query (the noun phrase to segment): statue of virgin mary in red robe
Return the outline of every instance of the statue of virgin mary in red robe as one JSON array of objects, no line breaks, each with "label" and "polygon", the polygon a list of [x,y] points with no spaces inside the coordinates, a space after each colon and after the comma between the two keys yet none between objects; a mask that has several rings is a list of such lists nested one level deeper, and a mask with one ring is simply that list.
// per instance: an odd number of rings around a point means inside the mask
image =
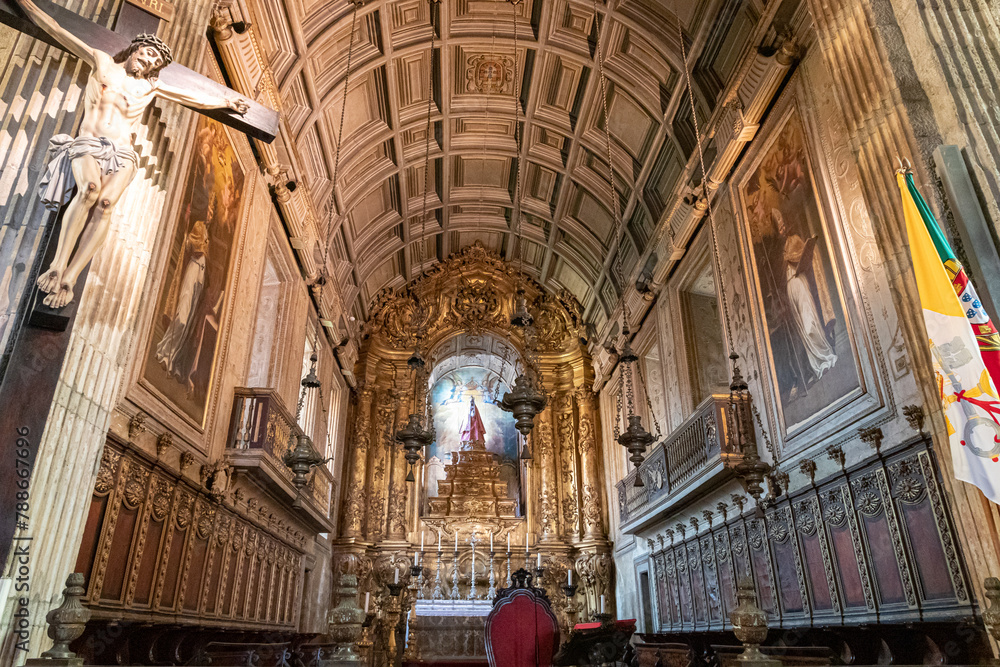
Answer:
[{"label": "statue of virgin mary in red robe", "polygon": [[473,443],[484,444],[485,432],[485,428],[478,409],[475,403],[474,397],[470,397],[470,403],[468,415],[463,421],[460,431],[460,439],[463,445],[467,443]]}]

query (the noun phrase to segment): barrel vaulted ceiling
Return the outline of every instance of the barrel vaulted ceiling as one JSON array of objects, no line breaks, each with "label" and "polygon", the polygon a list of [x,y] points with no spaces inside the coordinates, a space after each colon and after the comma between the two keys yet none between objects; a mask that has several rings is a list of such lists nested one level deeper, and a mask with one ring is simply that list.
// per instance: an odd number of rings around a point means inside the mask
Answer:
[{"label": "barrel vaulted ceiling", "polygon": [[[589,320],[599,325],[613,308],[620,292],[613,266],[615,251],[593,1],[565,0],[443,0],[434,7],[435,44],[431,54],[431,8],[426,0],[371,0],[357,9],[337,184],[337,205],[331,249],[338,285],[356,317],[364,320],[370,300],[382,288],[404,285],[432,263],[477,241],[505,258],[522,257],[526,273],[551,290],[567,289],[579,299]],[[639,260],[685,170],[694,142],[679,45],[678,23],[682,26],[695,75],[698,102],[706,117],[744,50],[765,0],[611,0],[595,5],[603,26],[601,40],[608,84],[607,106],[620,205],[627,232],[621,250],[627,271]],[[334,171],[354,6],[345,0],[260,0],[255,6],[257,34],[280,88],[284,113],[317,210],[326,215]],[[433,88],[427,216],[422,218],[428,95]],[[519,156],[515,134],[515,90],[519,91],[522,146]],[[519,157],[522,170],[522,202],[514,201],[514,187]],[[518,249],[512,223],[521,213],[524,242]]]}]

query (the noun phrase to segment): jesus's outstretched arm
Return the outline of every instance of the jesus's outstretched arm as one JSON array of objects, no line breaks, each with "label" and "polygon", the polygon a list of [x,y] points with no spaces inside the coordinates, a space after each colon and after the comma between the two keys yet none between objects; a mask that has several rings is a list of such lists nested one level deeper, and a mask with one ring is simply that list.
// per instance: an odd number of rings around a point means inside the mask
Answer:
[{"label": "jesus's outstretched arm", "polygon": [[35,5],[31,0],[16,0],[18,4],[35,24],[44,30],[68,50],[92,67],[96,67],[97,56],[94,49],[64,28],[54,19]]},{"label": "jesus's outstretched arm", "polygon": [[248,106],[246,100],[238,97],[231,99],[195,93],[170,86],[161,82],[157,87],[157,95],[186,106],[198,109],[211,109],[228,108],[242,115],[246,113]]}]

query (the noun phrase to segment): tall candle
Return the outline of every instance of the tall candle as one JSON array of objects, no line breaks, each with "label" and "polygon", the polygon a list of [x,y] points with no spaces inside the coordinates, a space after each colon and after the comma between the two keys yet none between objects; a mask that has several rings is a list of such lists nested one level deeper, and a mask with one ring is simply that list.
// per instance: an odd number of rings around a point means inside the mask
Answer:
[{"label": "tall candle", "polygon": [[537,557],[537,559],[536,568],[541,569],[542,565],[542,556],[541,552],[538,552]]},{"label": "tall candle", "polygon": [[421,553],[420,551],[415,551],[414,556],[414,565],[419,565]]},{"label": "tall candle", "polygon": [[458,531],[456,528],[455,539],[455,550],[457,553],[458,549],[458,545],[459,539]]},{"label": "tall candle", "polygon": [[526,535],[525,552],[526,556],[526,558],[529,552],[529,540],[530,542],[529,536]]},{"label": "tall candle", "polygon": [[366,615],[367,614],[369,610],[370,596],[370,592],[366,592],[365,595],[364,611]]},{"label": "tall candle", "polygon": [[492,553],[494,550],[494,536],[492,532],[490,534],[490,552]]},{"label": "tall candle", "polygon": [[425,533],[421,532],[421,542],[420,551],[423,551],[425,547]]},{"label": "tall candle", "polygon": [[394,584],[398,584],[399,582],[399,569],[395,567],[394,572]]},{"label": "tall candle", "polygon": [[571,586],[572,584],[573,576],[573,572],[571,569],[567,571],[567,584]]},{"label": "tall candle", "polygon": [[605,595],[601,593],[600,598],[600,613],[603,614],[605,613]]},{"label": "tall candle", "polygon": [[510,533],[508,533],[507,536],[507,546],[506,550],[509,555],[510,551]]},{"label": "tall candle", "polygon": [[442,538],[442,533],[440,527],[438,530],[438,550],[440,553],[442,546],[441,542]]}]

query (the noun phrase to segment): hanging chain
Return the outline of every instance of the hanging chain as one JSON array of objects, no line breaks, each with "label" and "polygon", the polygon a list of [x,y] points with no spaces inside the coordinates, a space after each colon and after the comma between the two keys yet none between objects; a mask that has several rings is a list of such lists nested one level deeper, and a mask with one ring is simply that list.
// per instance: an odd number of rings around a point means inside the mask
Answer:
[{"label": "hanging chain", "polygon": [[690,70],[688,62],[682,25],[678,19],[678,35],[688,95],[696,138],[702,178],[701,189],[706,202],[711,232],[714,258],[718,273],[719,291],[723,312],[723,317],[727,341],[732,352],[735,344],[732,336],[720,254],[718,242],[718,233],[712,205],[712,198],[710,193],[699,124],[697,114]]},{"label": "hanging chain", "polygon": [[613,427],[614,439],[617,443],[620,435],[620,427],[622,412],[623,379],[622,384],[615,393],[616,407],[616,413]]},{"label": "hanging chain", "polygon": [[516,218],[513,222],[515,233],[515,242],[514,247],[518,262],[517,280],[519,286],[523,276],[524,249],[522,219],[523,213],[521,209],[522,167],[522,138],[520,128],[520,76],[518,68],[518,36],[517,8],[522,0],[508,0],[512,5],[513,25],[514,69],[514,79],[513,84],[515,119],[514,133],[516,148],[516,163],[515,186],[512,210],[513,215],[516,209]]},{"label": "hanging chain", "polygon": [[431,136],[433,99],[434,75],[433,67],[436,30],[434,19],[434,7],[438,0],[428,0],[429,22],[431,30],[428,76],[428,92],[425,149],[425,156],[421,229],[419,248],[419,258],[421,270],[426,259],[425,255],[427,207],[429,180],[429,156]]},{"label": "hanging chain", "polygon": [[610,131],[607,84],[602,45],[603,29],[605,23],[601,21],[597,0],[593,0],[593,8],[597,31],[596,47],[606,143],[608,171],[613,219],[613,228],[611,236],[611,249],[617,239],[617,254],[611,270],[617,275],[622,295],[623,320],[627,323],[628,319],[628,311],[623,272],[623,249],[625,236],[618,204],[617,191],[615,185],[615,171],[613,163],[612,145]]},{"label": "hanging chain", "polygon": [[331,242],[333,234],[334,219],[336,208],[336,192],[343,138],[343,131],[352,65],[354,35],[358,10],[362,0],[356,0],[353,7],[344,84],[344,91],[335,148],[335,156],[333,173],[331,183],[331,191],[328,202],[328,215],[326,229],[326,237],[323,246],[322,260],[323,264],[320,270],[319,293],[318,302],[322,308],[324,290],[327,279],[326,275]]},{"label": "hanging chain", "polygon": [[641,364],[637,361],[635,366],[638,376],[639,382],[641,386],[646,405],[655,429],[656,439],[659,440],[662,436],[660,425],[653,409],[649,395],[649,386],[642,373]]}]

